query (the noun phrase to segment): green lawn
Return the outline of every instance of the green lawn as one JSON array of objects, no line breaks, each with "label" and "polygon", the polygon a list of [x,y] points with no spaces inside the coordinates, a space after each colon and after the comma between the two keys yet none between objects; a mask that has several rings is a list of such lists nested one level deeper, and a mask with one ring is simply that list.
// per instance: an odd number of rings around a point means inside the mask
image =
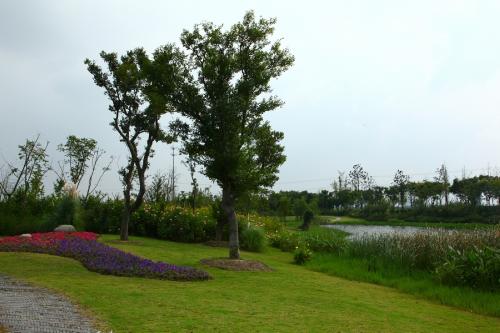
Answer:
[{"label": "green lawn", "polygon": [[[91,312],[113,332],[168,332],[172,331],[271,332],[446,332],[498,332],[500,319],[475,314],[423,300],[385,287],[341,279],[291,264],[291,254],[272,249],[263,254],[242,253],[245,258],[260,260],[274,268],[274,273],[231,272],[215,269],[208,269],[215,279],[207,282],[179,282],[107,276],[87,271],[77,262],[69,259],[45,255],[22,253],[0,253],[0,273],[8,274],[64,293]],[[111,243],[112,245],[145,257],[179,264],[199,266],[198,261],[203,258],[225,256],[227,250],[198,245],[183,244],[143,238],[132,237],[133,242],[126,244]],[[114,240],[117,236],[104,236],[104,241]]]},{"label": "green lawn", "polygon": [[468,288],[443,285],[435,280],[430,272],[415,270],[410,273],[404,269],[395,265],[389,265],[379,261],[375,266],[372,260],[340,256],[334,254],[322,253],[318,253],[313,256],[313,260],[307,263],[306,267],[312,270],[336,276],[354,280],[373,283],[398,289],[406,293],[412,294],[441,303],[492,316],[500,317],[500,293],[476,290]]}]

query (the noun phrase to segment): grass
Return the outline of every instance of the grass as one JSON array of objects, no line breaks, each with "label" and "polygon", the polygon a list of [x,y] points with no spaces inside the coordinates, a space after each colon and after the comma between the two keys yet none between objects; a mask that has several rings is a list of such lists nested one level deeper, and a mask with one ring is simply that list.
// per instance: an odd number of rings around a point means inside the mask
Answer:
[{"label": "grass", "polygon": [[[434,303],[378,285],[356,282],[313,271],[291,264],[291,254],[268,248],[264,254],[242,252],[245,258],[261,261],[273,268],[274,272],[235,272],[203,267],[213,275],[215,279],[205,282],[178,282],[102,275],[88,271],[77,262],[71,259],[39,254],[21,253],[0,253],[0,273],[7,274],[65,294],[93,314],[115,332],[215,331],[222,332],[289,332],[293,331],[392,332],[435,332],[442,331],[465,332],[497,332],[500,325],[500,319],[472,313]],[[133,242],[124,245],[112,242],[117,236],[104,236],[103,241],[122,249],[151,259],[165,261],[180,265],[200,266],[199,259],[226,256],[227,249],[207,247],[203,245],[183,244],[143,238],[132,237]]]},{"label": "grass", "polygon": [[367,282],[398,289],[404,292],[426,298],[436,302],[484,314],[500,317],[500,294],[498,293],[473,290],[468,288],[445,286],[434,280],[429,273],[422,271],[412,271],[410,274],[405,270],[399,267],[387,265],[380,261],[375,266],[372,260],[348,257],[344,257],[332,254],[316,254],[306,267],[312,270],[352,280]]},{"label": "grass", "polygon": [[495,226],[494,224],[474,223],[463,223],[441,222],[410,222],[399,220],[377,221],[370,221],[359,218],[350,217],[346,216],[339,217],[331,216],[322,216],[319,218],[323,224],[334,224],[357,225],[372,225],[395,226],[408,226],[419,227],[432,228],[455,229],[484,229],[491,228]]}]

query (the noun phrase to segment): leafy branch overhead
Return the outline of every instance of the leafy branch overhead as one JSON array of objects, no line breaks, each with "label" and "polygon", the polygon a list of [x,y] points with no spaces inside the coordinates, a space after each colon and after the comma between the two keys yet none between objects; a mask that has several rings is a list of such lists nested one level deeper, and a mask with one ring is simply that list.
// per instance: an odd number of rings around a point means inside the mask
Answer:
[{"label": "leafy branch overhead", "polygon": [[[272,130],[269,124],[263,120],[263,114],[281,106],[283,102],[272,94],[270,82],[290,67],[294,59],[287,49],[283,48],[279,40],[271,43],[270,38],[274,31],[275,19],[255,19],[254,12],[248,12],[242,22],[236,24],[226,31],[212,23],[197,24],[192,31],[183,31],[180,41],[188,52],[192,74],[184,87],[184,98],[180,106],[181,113],[192,121],[185,145],[185,151],[204,167],[204,173],[210,178],[217,180],[220,185],[230,183],[233,190],[242,193],[272,186],[276,179],[277,168],[284,162],[283,147],[279,144],[284,134]],[[182,128],[182,123],[177,123],[178,128]]]}]

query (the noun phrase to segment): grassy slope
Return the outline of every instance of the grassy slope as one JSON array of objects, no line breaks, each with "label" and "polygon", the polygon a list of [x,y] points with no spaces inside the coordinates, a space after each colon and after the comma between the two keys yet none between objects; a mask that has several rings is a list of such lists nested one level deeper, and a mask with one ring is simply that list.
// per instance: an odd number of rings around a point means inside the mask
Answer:
[{"label": "grassy slope", "polygon": [[476,229],[491,228],[496,226],[492,224],[472,223],[431,222],[428,223],[424,222],[410,222],[398,220],[380,221],[370,221],[358,218],[343,216],[339,218],[332,216],[322,216],[318,219],[323,223],[330,224],[361,225],[376,225],[399,226],[404,226],[425,227],[434,228],[457,229]]},{"label": "grassy slope", "polygon": [[[95,314],[116,332],[219,331],[243,331],[247,332],[338,331],[372,332],[376,331],[413,332],[451,331],[456,332],[496,332],[500,326],[500,319],[478,315],[432,303],[385,287],[350,281],[315,272],[290,264],[291,256],[273,249],[264,254],[243,253],[246,258],[261,260],[277,270],[271,273],[230,272],[214,269],[208,269],[216,279],[206,282],[188,283],[107,276],[89,272],[78,263],[69,259],[45,255],[0,253],[0,273],[9,274],[64,293]],[[137,242],[124,245],[113,243],[117,247],[152,259],[168,261],[177,264],[196,265],[201,258],[224,256],[227,250],[197,245],[182,244],[142,238],[132,238]],[[105,240],[109,241],[117,236],[104,236]]]},{"label": "grassy slope", "polygon": [[447,286],[439,283],[434,280],[431,274],[421,271],[414,271],[410,277],[407,272],[397,267],[385,266],[379,262],[375,271],[373,268],[369,271],[368,267],[373,267],[373,261],[369,264],[367,260],[357,258],[341,257],[331,254],[315,254],[311,262],[307,263],[306,267],[312,270],[336,276],[354,280],[373,283],[399,289],[405,292],[436,301],[440,303],[454,306],[468,310],[472,310],[477,313],[481,313],[500,317],[500,293],[473,290],[467,288]]}]

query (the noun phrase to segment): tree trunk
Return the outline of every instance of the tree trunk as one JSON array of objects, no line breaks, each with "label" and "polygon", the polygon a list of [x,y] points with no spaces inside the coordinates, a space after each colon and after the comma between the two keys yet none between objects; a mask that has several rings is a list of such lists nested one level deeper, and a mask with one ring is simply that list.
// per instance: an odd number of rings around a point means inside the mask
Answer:
[{"label": "tree trunk", "polygon": [[120,233],[120,240],[124,241],[128,241],[128,229],[130,218],[130,211],[125,207],[124,206],[121,224]]},{"label": "tree trunk", "polygon": [[230,186],[224,186],[223,189],[222,208],[226,217],[227,222],[229,227],[229,259],[240,259],[239,244],[238,227],[238,223],[236,217],[234,205],[234,197],[232,192]]}]

